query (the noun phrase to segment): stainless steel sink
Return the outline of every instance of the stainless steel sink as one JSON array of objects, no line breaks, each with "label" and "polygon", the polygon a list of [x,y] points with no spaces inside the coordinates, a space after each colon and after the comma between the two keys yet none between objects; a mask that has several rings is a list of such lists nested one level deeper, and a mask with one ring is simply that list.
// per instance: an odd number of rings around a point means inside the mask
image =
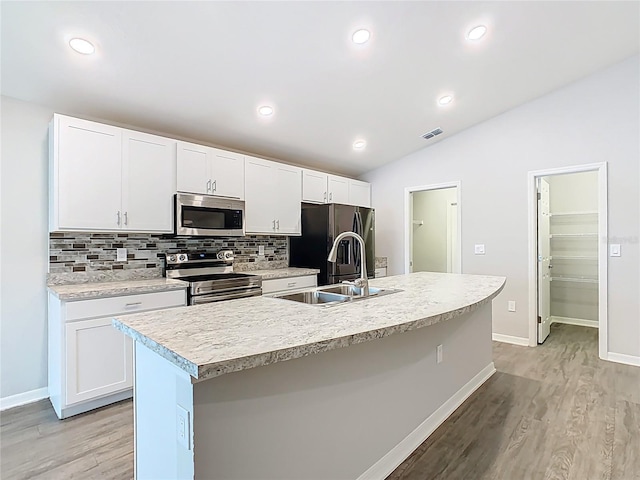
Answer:
[{"label": "stainless steel sink", "polygon": [[313,291],[305,291],[279,295],[273,295],[276,298],[314,305],[327,305],[347,302],[351,300],[349,296],[315,290]]},{"label": "stainless steel sink", "polygon": [[373,287],[369,287],[370,295],[367,297],[362,296],[362,289],[353,285],[346,284],[328,285],[316,289],[298,292],[272,295],[275,298],[313,305],[324,306],[330,306],[348,302],[365,300],[369,298],[374,298],[403,291],[395,289],[382,289]]},{"label": "stainless steel sink", "polygon": [[[352,297],[362,297],[362,291],[363,289],[354,285],[346,284],[337,284],[335,285],[320,287],[319,286],[318,290],[325,292],[333,293],[342,295],[346,295]],[[373,287],[369,287],[369,295],[372,296],[377,295],[384,290],[377,288]]]}]

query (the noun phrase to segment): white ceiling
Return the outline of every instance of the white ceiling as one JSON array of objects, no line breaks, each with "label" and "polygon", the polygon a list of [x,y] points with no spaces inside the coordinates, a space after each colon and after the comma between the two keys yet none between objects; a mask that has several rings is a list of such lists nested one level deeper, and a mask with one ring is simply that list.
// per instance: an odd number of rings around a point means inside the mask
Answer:
[{"label": "white ceiling", "polygon": [[[1,94],[52,107],[59,112],[137,126],[299,164],[357,175],[415,151],[516,106],[639,52],[640,2],[240,2],[1,2],[2,51]],[[98,53],[89,57],[72,52],[66,42],[73,36],[83,36],[96,44]],[[490,27],[486,37],[473,44],[463,38],[468,28],[481,23]],[[360,26],[372,31],[372,39],[362,47],[351,43],[350,36]],[[273,105],[276,113],[267,120],[258,118],[256,108],[265,103]],[[437,106],[437,97],[452,92],[456,100],[446,107]],[[439,126],[445,133],[427,142],[420,135]],[[366,150],[354,152],[351,144],[359,137],[367,140]]]}]

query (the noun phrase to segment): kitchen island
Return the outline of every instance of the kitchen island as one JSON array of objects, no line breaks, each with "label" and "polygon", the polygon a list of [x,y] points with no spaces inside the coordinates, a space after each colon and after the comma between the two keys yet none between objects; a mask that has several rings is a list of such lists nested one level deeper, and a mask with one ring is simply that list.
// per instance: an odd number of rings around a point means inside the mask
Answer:
[{"label": "kitchen island", "polygon": [[299,478],[384,478],[495,371],[491,356],[491,300],[504,288],[504,277],[423,273],[375,279],[370,285],[385,289],[400,289],[398,293],[325,307],[295,303],[277,298],[259,297],[132,315],[115,319],[113,324],[135,340],[135,433],[136,472],[138,479],[179,478]]}]

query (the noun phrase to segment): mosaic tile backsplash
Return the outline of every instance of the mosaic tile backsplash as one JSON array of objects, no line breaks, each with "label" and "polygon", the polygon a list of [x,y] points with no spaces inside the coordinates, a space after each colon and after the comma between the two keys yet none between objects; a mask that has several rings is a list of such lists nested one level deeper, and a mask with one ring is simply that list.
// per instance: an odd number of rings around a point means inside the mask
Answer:
[{"label": "mosaic tile backsplash", "polygon": [[[89,278],[98,278],[98,281],[113,278],[147,278],[161,276],[164,263],[164,253],[188,252],[215,252],[225,249],[233,250],[235,255],[234,269],[239,272],[260,269],[282,268],[288,266],[288,237],[280,236],[210,237],[176,237],[148,234],[94,233],[66,232],[64,233],[50,233],[49,244],[49,266],[50,278],[60,278],[66,277],[78,279],[84,272],[89,281],[97,281]],[[116,262],[116,248],[127,248],[127,262]],[[265,256],[258,256],[258,246],[264,246]]]}]

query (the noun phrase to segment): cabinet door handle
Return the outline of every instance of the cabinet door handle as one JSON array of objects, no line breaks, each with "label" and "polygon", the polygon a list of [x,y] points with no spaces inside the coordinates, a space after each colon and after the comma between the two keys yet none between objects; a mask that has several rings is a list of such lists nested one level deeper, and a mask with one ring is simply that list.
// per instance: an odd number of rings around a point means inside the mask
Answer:
[{"label": "cabinet door handle", "polygon": [[117,225],[120,226],[121,220],[120,215],[120,211],[117,211]]},{"label": "cabinet door handle", "polygon": [[327,197],[327,193],[325,190],[323,197],[323,201],[325,201],[326,203]]},{"label": "cabinet door handle", "polygon": [[333,200],[332,199],[332,193],[329,193],[329,201]]},{"label": "cabinet door handle", "polygon": [[124,212],[124,225],[128,225],[128,212]]},{"label": "cabinet door handle", "polygon": [[207,183],[206,191],[209,192],[211,191],[211,180],[209,179]]},{"label": "cabinet door handle", "polygon": [[277,230],[279,230],[280,229],[279,220],[276,221],[277,225]]},{"label": "cabinet door handle", "polygon": [[276,221],[274,220],[272,221],[273,227],[272,227],[274,231],[276,228]]},{"label": "cabinet door handle", "polygon": [[213,185],[212,190],[214,194],[217,189],[217,180],[215,180],[213,181]]}]

